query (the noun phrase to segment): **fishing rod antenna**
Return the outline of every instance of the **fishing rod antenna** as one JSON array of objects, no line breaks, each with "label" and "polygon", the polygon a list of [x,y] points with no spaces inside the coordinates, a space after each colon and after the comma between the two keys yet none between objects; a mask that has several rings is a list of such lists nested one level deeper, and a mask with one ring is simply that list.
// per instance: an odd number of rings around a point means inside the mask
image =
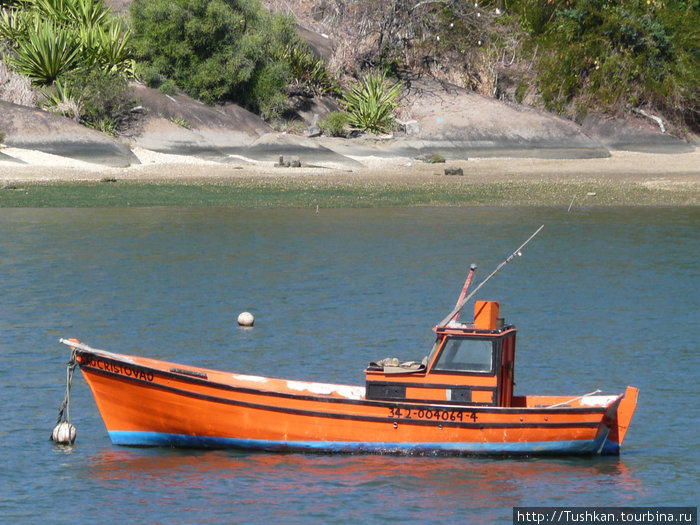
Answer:
[{"label": "fishing rod antenna", "polygon": [[[510,261],[516,256],[521,257],[523,248],[545,227],[543,223],[535,232],[502,262],[470,293],[465,297],[461,297],[454,309],[436,326],[443,327],[458,316],[461,311],[466,304],[479,290],[487,282]],[[476,268],[476,265],[472,264],[470,275],[471,276]]]}]

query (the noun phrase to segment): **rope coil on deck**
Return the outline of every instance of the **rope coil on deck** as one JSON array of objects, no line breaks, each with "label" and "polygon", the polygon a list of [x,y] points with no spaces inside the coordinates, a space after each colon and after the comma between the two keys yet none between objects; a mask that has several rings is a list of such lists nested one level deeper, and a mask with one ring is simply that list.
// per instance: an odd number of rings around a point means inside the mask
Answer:
[{"label": "rope coil on deck", "polygon": [[77,365],[76,348],[71,347],[71,351],[70,358],[67,364],[66,371],[66,385],[64,399],[59,409],[57,421],[52,433],[51,439],[58,444],[68,445],[72,445],[76,438],[76,429],[70,422],[70,391],[72,383],[72,379],[74,371]]}]

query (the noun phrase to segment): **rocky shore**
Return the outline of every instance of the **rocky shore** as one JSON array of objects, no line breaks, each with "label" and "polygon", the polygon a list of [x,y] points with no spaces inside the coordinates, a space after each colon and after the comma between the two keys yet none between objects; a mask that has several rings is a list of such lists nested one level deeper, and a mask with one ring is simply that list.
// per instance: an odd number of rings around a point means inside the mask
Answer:
[{"label": "rocky shore", "polygon": [[338,184],[359,190],[365,185],[398,185],[402,187],[444,185],[446,190],[464,184],[594,184],[621,188],[631,184],[656,192],[674,192],[672,203],[698,205],[700,186],[700,150],[697,145],[668,136],[654,122],[641,116],[621,122],[592,116],[581,125],[527,107],[496,101],[447,85],[424,83],[409,88],[400,107],[401,129],[388,136],[359,135],[352,138],[318,137],[311,124],[334,108],[332,100],[306,99],[297,103],[296,133],[277,131],[255,115],[235,105],[210,107],[183,96],[168,96],[135,83],[133,87],[138,103],[132,125],[119,137],[112,138],[57,115],[0,101],[0,129],[6,134],[0,150],[0,187],[28,184],[94,183],[102,181],[198,185],[283,180],[285,185]]}]

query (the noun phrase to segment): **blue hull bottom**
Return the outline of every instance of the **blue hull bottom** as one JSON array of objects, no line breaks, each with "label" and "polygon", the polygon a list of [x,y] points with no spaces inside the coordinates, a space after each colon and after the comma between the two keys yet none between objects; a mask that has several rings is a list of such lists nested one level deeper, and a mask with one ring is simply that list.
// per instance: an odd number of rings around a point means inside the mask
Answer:
[{"label": "blue hull bottom", "polygon": [[214,449],[231,448],[249,450],[337,453],[364,453],[420,455],[430,454],[461,455],[481,454],[492,455],[586,455],[604,453],[606,441],[604,435],[591,441],[515,442],[509,443],[410,443],[372,442],[287,441],[275,441],[197,436],[151,432],[127,431],[110,431],[109,435],[113,444],[128,446],[151,446]]}]

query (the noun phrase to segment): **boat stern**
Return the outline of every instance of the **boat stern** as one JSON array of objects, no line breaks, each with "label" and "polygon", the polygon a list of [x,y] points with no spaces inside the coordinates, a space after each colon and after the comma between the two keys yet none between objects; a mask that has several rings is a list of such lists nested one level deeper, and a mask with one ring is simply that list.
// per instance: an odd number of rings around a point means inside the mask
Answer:
[{"label": "boat stern", "polygon": [[619,455],[622,444],[636,407],[637,403],[639,389],[629,385],[626,389],[622,399],[619,404],[613,418],[610,421],[610,430],[601,450],[601,454],[606,455]]}]

